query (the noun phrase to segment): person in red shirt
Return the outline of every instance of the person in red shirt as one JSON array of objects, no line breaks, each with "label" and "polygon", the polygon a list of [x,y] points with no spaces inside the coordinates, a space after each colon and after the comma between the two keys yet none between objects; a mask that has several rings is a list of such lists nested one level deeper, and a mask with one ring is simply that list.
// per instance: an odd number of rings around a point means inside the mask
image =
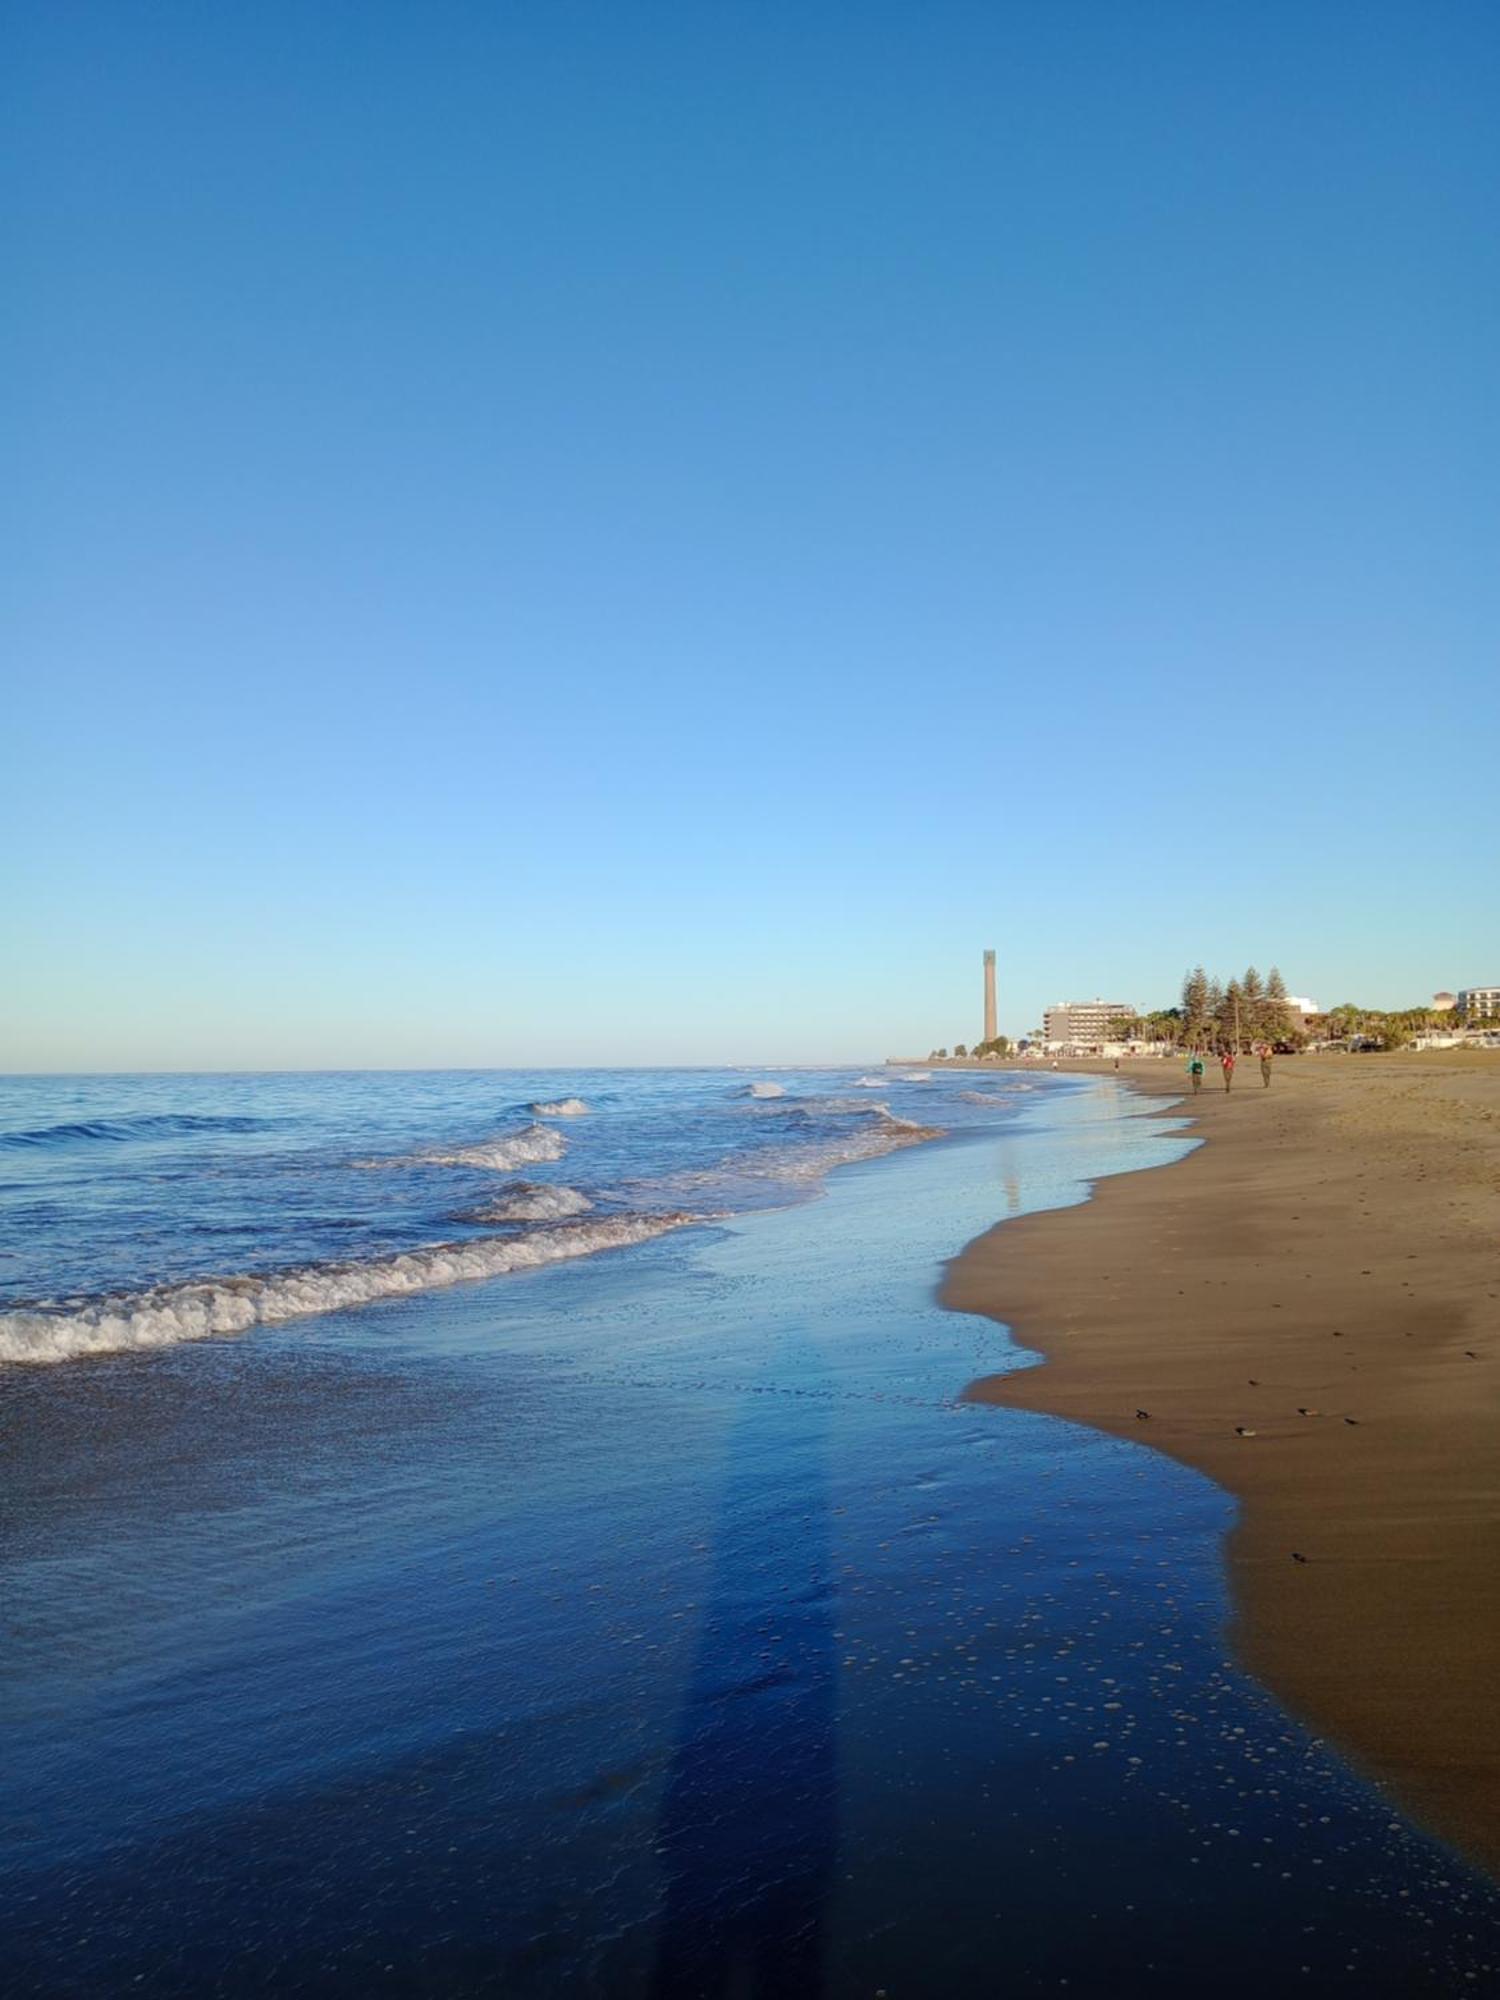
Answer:
[{"label": "person in red shirt", "polygon": [[1226,1048],[1221,1058],[1221,1064],[1226,1094],[1231,1090],[1236,1061],[1236,1057],[1232,1048]]}]

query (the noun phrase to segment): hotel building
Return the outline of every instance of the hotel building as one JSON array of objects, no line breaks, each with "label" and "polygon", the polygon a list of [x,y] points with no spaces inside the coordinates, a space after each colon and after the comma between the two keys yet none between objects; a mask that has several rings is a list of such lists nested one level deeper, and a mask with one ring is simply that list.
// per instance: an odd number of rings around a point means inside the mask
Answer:
[{"label": "hotel building", "polygon": [[1131,1003],[1095,1001],[1058,1003],[1044,1013],[1044,1037],[1049,1049],[1100,1047],[1115,1040],[1110,1031],[1110,1022],[1121,1017],[1134,1017],[1137,1011]]}]

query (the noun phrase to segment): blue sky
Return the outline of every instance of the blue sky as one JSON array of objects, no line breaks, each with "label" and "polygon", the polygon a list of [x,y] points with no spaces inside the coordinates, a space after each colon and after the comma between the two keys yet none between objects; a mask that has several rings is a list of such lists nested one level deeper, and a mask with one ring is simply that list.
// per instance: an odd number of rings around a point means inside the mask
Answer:
[{"label": "blue sky", "polygon": [[3,489],[7,920],[0,1067],[63,1068],[865,1059],[975,1034],[982,946],[999,950],[1002,1028],[1023,1033],[1062,996],[1169,1002],[1186,963],[1280,965],[1294,991],[1392,1006],[1500,975],[1493,799],[1499,737],[1500,18],[1489,4],[763,6],[120,4],[12,9],[0,165],[11,193],[0,370],[12,472]]}]

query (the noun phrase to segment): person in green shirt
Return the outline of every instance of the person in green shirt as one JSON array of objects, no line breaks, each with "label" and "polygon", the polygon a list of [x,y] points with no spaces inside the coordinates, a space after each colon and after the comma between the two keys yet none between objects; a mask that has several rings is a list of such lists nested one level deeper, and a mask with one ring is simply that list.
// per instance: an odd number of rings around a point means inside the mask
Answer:
[{"label": "person in green shirt", "polygon": [[1194,1052],[1190,1058],[1187,1068],[1191,1081],[1193,1093],[1196,1094],[1201,1090],[1205,1071],[1205,1066],[1201,1054]]}]

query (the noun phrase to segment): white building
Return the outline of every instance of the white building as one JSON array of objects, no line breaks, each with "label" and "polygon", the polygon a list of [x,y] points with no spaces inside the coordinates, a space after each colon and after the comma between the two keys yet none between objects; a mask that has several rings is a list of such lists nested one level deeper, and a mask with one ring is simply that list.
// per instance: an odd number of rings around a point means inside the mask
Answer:
[{"label": "white building", "polygon": [[1116,1038],[1111,1034],[1110,1023],[1122,1017],[1134,1018],[1138,1011],[1131,1003],[1096,1000],[1058,1003],[1044,1011],[1044,1037],[1049,1050],[1084,1050],[1114,1045]]},{"label": "white building", "polygon": [[1491,985],[1461,990],[1457,997],[1457,1005],[1466,1022],[1471,1025],[1478,1021],[1500,1020],[1500,986]]},{"label": "white building", "polygon": [[1288,995],[1284,1003],[1289,1009],[1295,1009],[1304,1017],[1318,1014],[1323,1011],[1315,1000],[1307,997],[1293,996]]}]

